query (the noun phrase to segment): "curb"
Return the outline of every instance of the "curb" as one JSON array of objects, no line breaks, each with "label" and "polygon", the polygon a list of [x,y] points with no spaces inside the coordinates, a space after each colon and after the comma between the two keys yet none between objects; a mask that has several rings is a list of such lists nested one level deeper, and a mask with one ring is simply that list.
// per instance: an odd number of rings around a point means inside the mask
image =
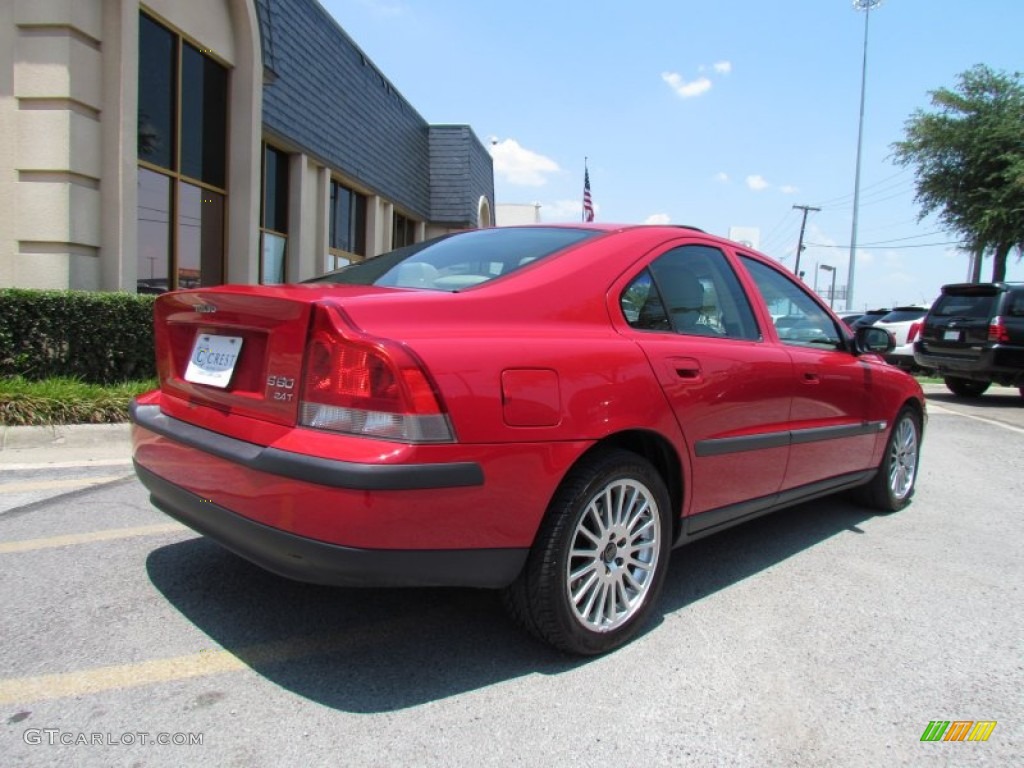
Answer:
[{"label": "curb", "polygon": [[59,462],[83,462],[122,460],[127,463],[131,460],[130,424],[126,422],[114,424],[63,425],[43,426],[0,426],[0,468],[16,464],[43,464]]}]

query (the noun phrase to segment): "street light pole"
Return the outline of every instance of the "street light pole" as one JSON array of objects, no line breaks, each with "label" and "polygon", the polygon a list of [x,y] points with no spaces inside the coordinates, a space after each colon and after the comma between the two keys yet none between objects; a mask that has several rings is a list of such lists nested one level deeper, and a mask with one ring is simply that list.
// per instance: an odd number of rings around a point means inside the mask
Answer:
[{"label": "street light pole", "polygon": [[837,270],[835,266],[824,264],[819,265],[820,270],[826,271],[831,273],[831,285],[829,295],[829,303],[830,309],[834,307],[835,286]]},{"label": "street light pole", "polygon": [[846,310],[851,310],[853,306],[853,299],[859,207],[860,179],[864,114],[866,83],[866,76],[868,45],[868,28],[870,11],[877,8],[881,5],[882,0],[853,0],[853,8],[857,11],[864,10],[865,14],[861,89],[855,175],[855,186],[853,204],[853,214],[846,297]]}]

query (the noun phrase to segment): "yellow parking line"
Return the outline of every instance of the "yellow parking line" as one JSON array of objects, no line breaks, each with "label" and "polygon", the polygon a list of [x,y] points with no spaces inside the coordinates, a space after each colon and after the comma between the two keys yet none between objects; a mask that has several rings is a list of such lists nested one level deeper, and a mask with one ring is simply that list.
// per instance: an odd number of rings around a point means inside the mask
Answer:
[{"label": "yellow parking line", "polygon": [[104,484],[131,477],[130,473],[121,475],[102,476],[98,477],[40,481],[29,481],[17,483],[0,484],[0,494],[13,494],[44,490],[59,490],[68,488],[85,487]]},{"label": "yellow parking line", "polygon": [[243,669],[245,665],[239,658],[225,651],[220,651],[100,668],[76,672],[0,680],[0,704],[23,703],[67,697],[215,674]]},{"label": "yellow parking line", "polygon": [[0,542],[0,554],[17,553],[49,548],[62,547],[79,544],[185,531],[190,530],[178,523],[165,523],[147,526],[104,530],[37,539],[8,542]]},{"label": "yellow parking line", "polygon": [[[98,693],[159,683],[237,671],[338,650],[351,650],[353,643],[372,641],[382,633],[382,628],[378,626],[319,636],[275,641],[231,651],[217,649],[184,656],[65,673],[0,680],[0,705],[18,704]],[[388,623],[387,629],[394,629],[395,623]]]}]

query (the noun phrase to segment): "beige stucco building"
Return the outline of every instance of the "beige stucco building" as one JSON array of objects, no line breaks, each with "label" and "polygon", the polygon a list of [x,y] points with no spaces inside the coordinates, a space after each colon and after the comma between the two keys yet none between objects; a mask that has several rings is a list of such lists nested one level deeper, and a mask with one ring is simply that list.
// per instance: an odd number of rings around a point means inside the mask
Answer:
[{"label": "beige stucco building", "polygon": [[[308,278],[335,266],[453,229],[490,225],[493,196],[491,159],[469,127],[427,124],[316,0],[4,0],[0,2],[0,287],[146,291],[223,282],[273,282]],[[303,57],[314,54],[321,66],[309,67]]]}]

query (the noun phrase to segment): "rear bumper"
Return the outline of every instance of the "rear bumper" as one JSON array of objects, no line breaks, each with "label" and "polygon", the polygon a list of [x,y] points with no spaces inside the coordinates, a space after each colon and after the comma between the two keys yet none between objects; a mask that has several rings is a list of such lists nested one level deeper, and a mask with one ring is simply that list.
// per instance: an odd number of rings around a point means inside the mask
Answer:
[{"label": "rear bumper", "polygon": [[938,374],[956,376],[968,379],[998,383],[1011,386],[1018,386],[1024,383],[1024,348],[1015,346],[995,345],[984,347],[974,356],[944,354],[940,351],[930,347],[927,342],[917,341],[914,346],[914,358],[919,366],[935,370]]},{"label": "rear bumper", "polygon": [[136,425],[181,444],[227,460],[255,471],[326,486],[356,490],[406,490],[461,487],[482,485],[484,481],[483,469],[476,462],[455,462],[439,464],[401,464],[397,465],[371,464],[333,460],[257,445],[213,432],[165,415],[158,405],[140,405],[134,401],[130,404],[130,418]]},{"label": "rear bumper", "polygon": [[906,344],[897,347],[883,356],[886,362],[908,370],[915,367],[915,360],[913,344]]},{"label": "rear bumper", "polygon": [[150,492],[153,504],[165,513],[262,568],[287,578],[311,583],[340,586],[458,586],[498,588],[510,584],[520,572],[529,550],[524,548],[457,550],[375,550],[343,546],[313,540],[255,522],[165,480],[136,462],[135,468],[140,480]]},{"label": "rear bumper", "polygon": [[[286,577],[316,583],[344,585],[430,585],[500,587],[511,583],[520,571],[551,498],[567,470],[592,443],[584,442],[446,445],[414,447],[377,441],[323,440],[315,444],[318,456],[242,440],[167,415],[155,404],[137,404],[132,409],[133,456],[137,472],[159,509],[258,565]],[[248,418],[239,415],[232,420],[238,434],[249,434]],[[304,434],[281,432],[289,445],[302,445]]]}]

